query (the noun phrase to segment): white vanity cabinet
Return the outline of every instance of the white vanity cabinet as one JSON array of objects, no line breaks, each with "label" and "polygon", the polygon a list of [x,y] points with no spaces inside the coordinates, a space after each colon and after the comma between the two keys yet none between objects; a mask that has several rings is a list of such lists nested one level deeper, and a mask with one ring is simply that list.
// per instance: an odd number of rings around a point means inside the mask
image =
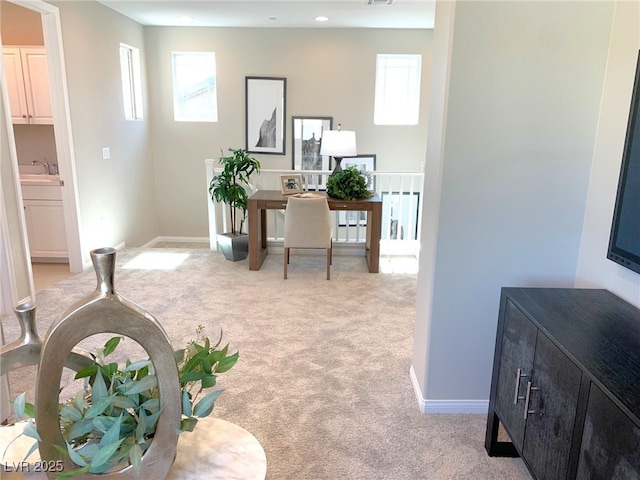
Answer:
[{"label": "white vanity cabinet", "polygon": [[27,231],[32,261],[66,261],[68,257],[68,251],[62,202],[61,185],[23,185],[22,189]]},{"label": "white vanity cabinet", "polygon": [[44,47],[3,47],[3,55],[13,124],[53,124],[53,118],[46,55]]}]

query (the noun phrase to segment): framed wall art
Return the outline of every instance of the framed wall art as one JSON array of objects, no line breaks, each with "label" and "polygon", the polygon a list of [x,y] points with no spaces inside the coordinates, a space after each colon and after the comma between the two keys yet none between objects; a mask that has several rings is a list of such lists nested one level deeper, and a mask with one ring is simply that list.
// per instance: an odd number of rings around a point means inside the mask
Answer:
[{"label": "framed wall art", "polygon": [[375,176],[370,172],[374,172],[376,168],[376,154],[363,154],[352,157],[343,157],[341,164],[342,168],[344,169],[355,165],[367,181],[367,190],[375,190]]},{"label": "framed wall art", "polygon": [[245,113],[246,149],[251,153],[256,153],[285,155],[286,82],[286,78],[266,77],[245,77]]},{"label": "framed wall art", "polygon": [[[330,157],[325,155],[320,155],[320,149],[323,132],[332,129],[332,117],[311,117],[293,116],[292,121],[292,170],[330,170]],[[322,175],[309,175],[307,179],[307,188],[310,190],[325,190],[324,179]]]}]

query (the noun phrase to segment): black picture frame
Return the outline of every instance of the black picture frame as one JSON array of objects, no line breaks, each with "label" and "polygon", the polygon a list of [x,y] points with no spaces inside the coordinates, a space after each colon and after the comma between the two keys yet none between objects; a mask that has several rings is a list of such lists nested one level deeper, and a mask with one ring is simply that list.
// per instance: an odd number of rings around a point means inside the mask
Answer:
[{"label": "black picture frame", "polygon": [[[419,214],[418,210],[420,198],[420,192],[403,192],[401,197],[400,192],[383,192],[381,197],[382,203],[382,229],[381,240],[417,240],[418,236],[418,226]],[[401,209],[399,203],[402,199],[402,204]]]},{"label": "black picture frame", "polygon": [[262,77],[246,76],[245,81],[245,148],[251,153],[255,153],[281,155],[285,154],[286,135],[285,131],[286,107],[286,77]]},{"label": "black picture frame", "polygon": [[[292,168],[294,171],[317,170],[330,170],[330,157],[326,155],[320,155],[320,150],[323,131],[332,129],[333,121],[333,117],[317,116],[292,116]],[[322,175],[307,175],[307,190],[324,190],[326,186]]]}]

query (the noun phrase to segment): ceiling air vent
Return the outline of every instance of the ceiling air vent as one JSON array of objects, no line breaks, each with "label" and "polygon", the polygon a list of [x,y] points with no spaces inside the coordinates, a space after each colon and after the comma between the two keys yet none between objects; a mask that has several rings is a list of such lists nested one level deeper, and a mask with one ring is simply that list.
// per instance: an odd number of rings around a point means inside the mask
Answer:
[{"label": "ceiling air vent", "polygon": [[367,4],[370,5],[391,5],[396,1],[394,0],[367,0]]}]

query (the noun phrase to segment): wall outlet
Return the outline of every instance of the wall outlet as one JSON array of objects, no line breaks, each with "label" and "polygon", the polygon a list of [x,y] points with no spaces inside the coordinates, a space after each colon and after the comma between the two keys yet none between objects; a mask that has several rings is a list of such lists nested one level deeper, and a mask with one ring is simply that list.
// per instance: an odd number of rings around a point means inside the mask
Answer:
[{"label": "wall outlet", "polygon": [[103,160],[110,159],[110,148],[108,147],[103,147],[102,150],[102,156]]}]

